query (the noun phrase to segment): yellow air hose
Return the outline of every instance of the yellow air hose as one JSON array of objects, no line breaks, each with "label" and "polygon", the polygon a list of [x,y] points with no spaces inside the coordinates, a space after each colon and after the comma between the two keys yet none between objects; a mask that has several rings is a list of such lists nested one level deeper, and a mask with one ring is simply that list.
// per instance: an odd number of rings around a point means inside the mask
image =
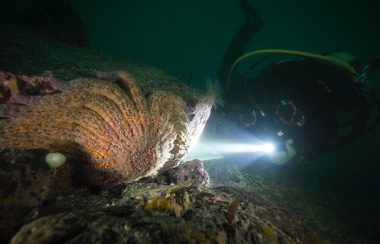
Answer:
[{"label": "yellow air hose", "polygon": [[334,65],[344,70],[353,75],[355,75],[357,72],[351,65],[346,62],[345,62],[340,59],[323,55],[306,52],[293,50],[275,49],[261,49],[263,50],[258,50],[250,52],[241,56],[234,62],[230,68],[226,82],[225,86],[227,90],[228,89],[230,84],[230,80],[232,72],[238,63],[247,58],[250,57],[257,55],[264,54],[283,54],[311,58],[324,62]]}]

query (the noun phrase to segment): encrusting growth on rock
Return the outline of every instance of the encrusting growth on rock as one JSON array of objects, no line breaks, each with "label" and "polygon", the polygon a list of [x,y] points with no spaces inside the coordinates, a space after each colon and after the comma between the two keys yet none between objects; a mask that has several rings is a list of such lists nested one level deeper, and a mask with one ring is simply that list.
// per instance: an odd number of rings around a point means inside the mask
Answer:
[{"label": "encrusting growth on rock", "polygon": [[[200,99],[202,119],[196,118],[198,125],[193,125],[188,112],[189,108],[183,98],[165,91],[156,91],[145,93],[129,73],[123,72],[113,73],[113,81],[107,81],[95,79],[79,79],[60,86],[61,90],[51,94],[40,96],[32,96],[16,95],[7,103],[0,104],[0,148],[43,148],[71,155],[76,159],[80,158],[84,160],[74,160],[73,165],[81,174],[88,183],[100,186],[109,187],[118,183],[129,182],[156,172],[169,160],[174,158],[178,161],[188,149],[192,134],[199,134],[210,113],[211,103]],[[189,111],[193,113],[198,111]]]}]

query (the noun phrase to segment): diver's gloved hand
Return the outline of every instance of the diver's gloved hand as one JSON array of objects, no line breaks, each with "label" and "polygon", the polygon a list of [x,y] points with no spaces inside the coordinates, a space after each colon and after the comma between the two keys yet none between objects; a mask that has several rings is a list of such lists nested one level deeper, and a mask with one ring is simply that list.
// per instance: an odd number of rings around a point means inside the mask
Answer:
[{"label": "diver's gloved hand", "polygon": [[285,150],[279,151],[274,153],[268,157],[269,159],[272,163],[281,165],[285,164],[291,160],[296,154],[296,151],[294,147],[293,148],[293,143],[294,143],[293,139],[288,139],[285,143]]}]

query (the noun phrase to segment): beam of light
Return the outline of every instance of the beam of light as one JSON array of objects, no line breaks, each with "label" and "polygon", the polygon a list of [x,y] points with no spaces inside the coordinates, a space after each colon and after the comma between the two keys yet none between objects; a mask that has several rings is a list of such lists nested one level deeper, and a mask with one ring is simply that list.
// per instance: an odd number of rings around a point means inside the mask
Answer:
[{"label": "beam of light", "polygon": [[261,153],[259,152],[266,153],[270,153],[274,151],[275,149],[274,145],[269,143],[252,144],[244,143],[218,143],[213,146],[224,152],[227,154],[236,153],[251,153],[249,152],[256,153]]},{"label": "beam of light", "polygon": [[[204,161],[224,158],[224,157],[233,155],[240,156],[240,155],[248,161],[254,161],[265,155],[269,155],[275,151],[275,147],[272,143],[267,143],[259,139],[254,135],[248,132],[230,121],[227,120],[222,117],[216,117],[211,123],[207,123],[204,131],[200,138],[193,138],[192,142],[193,142],[189,152],[183,160],[186,161],[194,159],[198,159]],[[218,127],[222,124],[222,128]]]},{"label": "beam of light", "polygon": [[272,153],[275,149],[274,145],[269,143],[231,143],[227,142],[223,143],[217,143],[210,141],[204,142],[206,141],[200,141],[190,152],[184,159],[185,161],[194,159],[198,159],[204,161],[218,159],[222,158],[227,155],[236,154],[250,153],[255,154],[267,154]]}]

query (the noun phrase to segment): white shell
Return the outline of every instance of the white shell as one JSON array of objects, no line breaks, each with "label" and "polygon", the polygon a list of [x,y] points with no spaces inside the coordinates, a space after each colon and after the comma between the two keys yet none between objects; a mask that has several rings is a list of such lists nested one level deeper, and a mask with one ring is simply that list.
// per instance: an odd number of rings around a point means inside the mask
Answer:
[{"label": "white shell", "polygon": [[46,163],[52,168],[57,168],[64,164],[66,160],[66,158],[63,154],[59,153],[48,153],[45,158]]}]

